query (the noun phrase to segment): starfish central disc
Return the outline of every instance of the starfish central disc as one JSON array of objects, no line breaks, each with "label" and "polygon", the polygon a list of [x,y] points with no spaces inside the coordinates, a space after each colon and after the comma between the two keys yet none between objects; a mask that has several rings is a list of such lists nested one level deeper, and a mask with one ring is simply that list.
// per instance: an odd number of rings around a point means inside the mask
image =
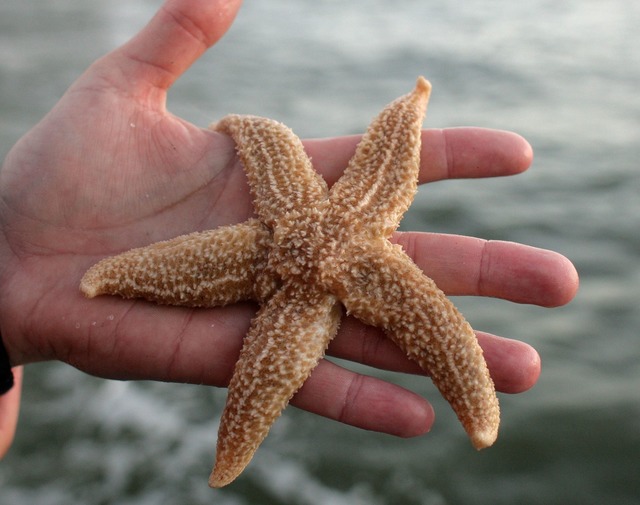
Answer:
[{"label": "starfish central disc", "polygon": [[334,249],[330,231],[326,228],[324,220],[324,211],[329,203],[325,201],[323,205],[297,212],[293,211],[280,218],[273,234],[274,246],[269,255],[269,264],[281,278],[305,284],[322,284],[324,265],[328,258],[332,257]]}]

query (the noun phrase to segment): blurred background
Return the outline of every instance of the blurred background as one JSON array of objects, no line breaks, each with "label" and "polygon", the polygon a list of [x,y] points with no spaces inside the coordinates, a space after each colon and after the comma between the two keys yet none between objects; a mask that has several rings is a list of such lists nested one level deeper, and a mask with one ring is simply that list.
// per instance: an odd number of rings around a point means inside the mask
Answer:
[{"label": "blurred background", "polygon": [[[169,110],[203,126],[229,112],[262,114],[285,122],[304,138],[359,133],[384,104],[410,89],[417,75],[427,75],[434,87],[426,126],[444,127],[470,125],[513,130],[525,136],[535,148],[535,163],[525,175],[505,179],[439,182],[423,187],[402,225],[404,229],[466,234],[493,239],[512,240],[559,251],[573,260],[581,275],[580,293],[569,306],[550,310],[499,301],[461,298],[456,301],[475,328],[529,342],[540,351],[544,368],[538,385],[526,394],[501,397],[503,417],[500,439],[493,448],[479,453],[472,449],[455,417],[428,380],[359,368],[419,392],[433,401],[438,418],[431,434],[410,441],[361,431],[290,408],[278,422],[246,472],[230,487],[213,492],[206,483],[214,455],[216,430],[226,391],[203,387],[142,382],[128,383],[95,379],[57,362],[27,367],[23,408],[15,447],[0,465],[0,503],[11,505],[317,504],[540,505],[636,504],[640,502],[640,186],[640,29],[640,2],[583,0],[514,2],[506,0],[401,0],[303,1],[270,0],[246,3],[229,34],[191,69],[169,93]],[[93,60],[120,44],[142,27],[162,3],[158,0],[3,0],[0,6],[0,154],[3,159],[11,146],[53,106],[62,93]]]}]

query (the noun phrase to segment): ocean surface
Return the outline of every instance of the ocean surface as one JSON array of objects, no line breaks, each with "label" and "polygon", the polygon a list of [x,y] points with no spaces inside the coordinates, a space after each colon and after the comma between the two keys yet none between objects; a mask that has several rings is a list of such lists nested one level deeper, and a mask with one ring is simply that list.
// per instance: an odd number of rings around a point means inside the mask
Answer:
[{"label": "ocean surface", "polygon": [[[202,504],[403,505],[628,505],[640,503],[640,66],[640,2],[625,0],[512,1],[508,0],[399,0],[305,1],[267,0],[245,4],[232,30],[179,81],[169,94],[169,110],[203,126],[229,112],[253,113],[278,118],[306,138],[361,132],[381,106],[411,88],[417,75],[426,75],[435,86],[426,126],[441,127],[471,125],[513,130],[525,136],[535,148],[535,163],[526,174],[504,179],[441,182],[423,187],[402,225],[404,229],[454,233],[521,242],[559,251],[575,262],[581,277],[580,291],[572,304],[555,310],[466,297],[457,301],[475,328],[527,341],[539,350],[544,365],[539,383],[528,393],[501,397],[503,417],[500,439],[491,450],[474,452],[451,411],[427,380],[361,368],[364,372],[387,378],[430,398],[438,417],[431,434],[410,440],[366,432],[289,408],[240,479],[223,490],[209,490],[206,482],[214,454],[217,425],[226,391],[197,386],[95,379],[59,362],[27,366],[23,408],[17,439],[8,457],[0,462],[0,505],[197,505]],[[16,140],[39,120],[90,62],[131,37],[158,9],[160,0],[2,0],[0,7],[0,154],[2,159]]]}]

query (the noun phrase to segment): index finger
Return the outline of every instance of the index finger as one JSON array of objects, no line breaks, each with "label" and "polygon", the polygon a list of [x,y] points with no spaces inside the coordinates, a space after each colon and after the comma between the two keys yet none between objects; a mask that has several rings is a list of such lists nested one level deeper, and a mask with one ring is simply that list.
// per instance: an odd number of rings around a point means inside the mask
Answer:
[{"label": "index finger", "polygon": [[[533,154],[530,144],[522,137],[512,132],[473,127],[423,130],[420,163],[419,183],[423,183],[446,179],[490,177],[512,175],[523,172],[531,165]],[[304,142],[305,148],[315,167],[331,185],[340,177],[349,160],[353,154],[361,135],[334,138],[312,139]]]}]

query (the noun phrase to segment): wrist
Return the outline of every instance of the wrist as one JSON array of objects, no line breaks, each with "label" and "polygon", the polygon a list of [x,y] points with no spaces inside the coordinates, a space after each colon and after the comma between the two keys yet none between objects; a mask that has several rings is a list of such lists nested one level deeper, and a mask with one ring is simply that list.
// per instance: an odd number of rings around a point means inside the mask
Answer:
[{"label": "wrist", "polygon": [[0,335],[0,395],[2,395],[9,391],[14,385],[14,378],[12,369],[8,354],[4,345],[1,334]]}]

